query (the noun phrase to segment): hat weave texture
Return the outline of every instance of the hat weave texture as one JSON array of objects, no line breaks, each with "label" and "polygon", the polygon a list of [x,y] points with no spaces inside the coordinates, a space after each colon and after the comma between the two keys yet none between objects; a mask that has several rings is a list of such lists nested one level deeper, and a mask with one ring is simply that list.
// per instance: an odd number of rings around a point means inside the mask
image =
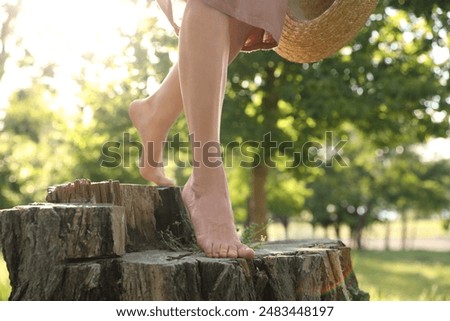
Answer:
[{"label": "hat weave texture", "polygon": [[275,50],[279,55],[288,60],[299,63],[309,63],[319,61],[330,56],[339,50],[352,40],[365,23],[377,5],[377,0],[289,0],[289,8],[286,17],[282,33],[278,46]]}]

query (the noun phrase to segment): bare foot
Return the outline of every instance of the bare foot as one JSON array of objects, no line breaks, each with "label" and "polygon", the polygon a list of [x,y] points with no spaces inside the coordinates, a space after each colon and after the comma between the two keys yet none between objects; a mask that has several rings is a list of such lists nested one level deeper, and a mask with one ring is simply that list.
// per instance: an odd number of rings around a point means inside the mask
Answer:
[{"label": "bare foot", "polygon": [[210,180],[212,186],[198,186],[191,177],[183,188],[182,195],[185,204],[189,211],[196,236],[198,245],[205,253],[208,257],[221,258],[254,258],[255,252],[247,246],[241,243],[237,234],[232,210],[227,188],[225,175],[222,168],[218,168],[214,171],[222,171],[222,174],[212,176],[217,176],[217,180]]},{"label": "bare foot", "polygon": [[131,103],[129,107],[129,115],[132,122],[138,131],[143,145],[143,152],[140,161],[139,168],[141,176],[150,181],[161,186],[174,186],[175,182],[165,176],[163,164],[163,149],[169,127],[160,116],[156,109],[155,103],[151,97],[141,100],[137,100]]}]

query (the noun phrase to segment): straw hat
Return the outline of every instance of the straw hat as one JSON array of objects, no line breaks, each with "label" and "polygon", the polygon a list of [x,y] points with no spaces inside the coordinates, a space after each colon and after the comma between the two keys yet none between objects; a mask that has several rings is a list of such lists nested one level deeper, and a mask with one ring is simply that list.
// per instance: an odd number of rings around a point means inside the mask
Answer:
[{"label": "straw hat", "polygon": [[300,63],[308,63],[318,61],[330,56],[348,43],[352,39],[365,23],[377,5],[377,0],[289,0],[289,7],[281,37],[278,46],[275,50],[279,55],[288,60]]}]

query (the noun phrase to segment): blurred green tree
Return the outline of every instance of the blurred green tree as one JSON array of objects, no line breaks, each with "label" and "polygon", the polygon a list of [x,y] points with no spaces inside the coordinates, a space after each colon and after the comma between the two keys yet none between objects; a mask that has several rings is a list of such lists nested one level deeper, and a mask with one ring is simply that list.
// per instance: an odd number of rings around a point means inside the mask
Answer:
[{"label": "blurred green tree", "polygon": [[[141,145],[136,131],[133,127],[128,115],[128,106],[134,100],[148,95],[147,88],[149,83],[160,83],[172,64],[170,55],[176,45],[176,38],[169,35],[162,29],[157,27],[155,18],[149,18],[142,22],[135,33],[131,35],[122,35],[127,41],[123,56],[117,57],[112,57],[106,61],[100,63],[97,77],[88,82],[83,74],[79,77],[78,81],[82,90],[80,96],[82,103],[80,109],[92,115],[91,119],[84,124],[80,124],[73,138],[74,157],[78,165],[75,172],[78,177],[87,177],[93,180],[116,179],[126,182],[147,183],[140,176],[137,167]],[[120,70],[126,76],[110,81],[103,85],[99,85],[99,79],[106,73],[113,73]],[[92,72],[92,63],[88,63],[84,73]],[[90,137],[88,143],[85,137]],[[179,127],[175,126],[174,132]]]},{"label": "blurred green tree", "polygon": [[49,108],[52,97],[52,91],[46,86],[35,81],[30,88],[20,90],[11,97],[9,106],[5,111],[5,117],[3,121],[3,128],[0,132],[0,153],[2,157],[0,161],[0,175],[2,179],[0,186],[0,208],[7,208],[15,205],[29,203],[35,201],[44,201],[46,189],[51,182],[60,181],[67,181],[71,176],[73,162],[69,148],[67,132],[70,130],[61,114]]},{"label": "blurred green tree", "polygon": [[380,195],[385,201],[385,207],[397,211],[400,215],[402,223],[402,249],[406,250],[406,245],[408,226],[408,222],[412,215],[429,217],[432,214],[438,214],[450,208],[450,161],[446,160],[442,160],[423,162],[416,153],[407,150],[398,155],[395,151],[383,156],[381,161],[384,169],[383,178],[380,182]]},{"label": "blurred green tree", "polygon": [[[311,224],[325,226],[333,225],[339,236],[342,223],[349,225],[356,244],[361,244],[363,228],[376,219],[380,208],[410,209],[430,213],[448,205],[448,195],[439,194],[445,187],[445,165],[426,164],[407,153],[412,145],[425,142],[431,137],[449,137],[450,95],[448,89],[449,58],[443,59],[449,46],[448,31],[449,1],[435,1],[381,0],[378,10],[355,40],[331,58],[312,64],[295,64],[285,61],[273,52],[259,52],[248,55],[242,54],[229,69],[229,88],[225,103],[222,127],[225,159],[238,161],[228,173],[233,203],[238,221],[266,225],[269,215],[287,225],[290,219],[306,209],[313,214]],[[157,27],[155,19],[149,18],[141,24],[136,33],[122,35],[127,44],[122,54],[103,62],[96,60],[95,54],[85,54],[86,67],[77,79],[81,89],[79,109],[69,120],[63,120],[48,107],[52,90],[36,81],[30,89],[20,91],[12,98],[0,134],[0,175],[1,179],[0,208],[42,198],[33,194],[51,181],[62,181],[82,177],[98,180],[113,178],[123,181],[144,183],[135,165],[138,159],[138,137],[128,118],[127,109],[129,103],[148,94],[146,88],[161,81],[172,64],[177,41],[174,36]],[[184,117],[173,128],[171,139],[187,140]],[[106,167],[101,163],[110,160],[104,153],[108,146],[120,157]],[[180,183],[186,179],[187,171],[169,164]],[[426,205],[427,195],[434,197],[434,208]],[[240,144],[239,155],[234,155],[233,147]],[[347,142],[341,150],[337,144],[341,141]],[[120,71],[123,77],[114,77]]]},{"label": "blurred green tree", "polygon": [[[260,52],[249,55],[241,55],[231,67],[229,72],[230,86],[224,110],[223,132],[224,142],[252,142],[253,162],[250,167],[251,177],[248,182],[250,192],[249,221],[263,226],[267,221],[267,180],[272,166],[270,148],[264,148],[268,132],[277,146],[273,151],[282,146],[281,142],[293,142],[294,148],[289,153],[299,152],[303,160],[307,160],[310,149],[305,149],[304,143],[322,144],[326,131],[338,132],[345,122],[352,124],[372,146],[371,157],[375,159],[377,149],[402,147],[425,142],[432,137],[447,137],[449,133],[449,122],[450,100],[448,90],[448,61],[439,61],[435,51],[449,42],[445,26],[448,16],[448,3],[442,1],[434,4],[403,1],[384,1],[365,28],[354,41],[332,57],[319,63],[298,65],[284,61],[273,52]],[[347,185],[341,185],[345,196],[351,194],[352,201],[344,207],[364,212],[352,226],[356,240],[361,240],[361,230],[371,221],[367,219],[379,194],[369,188],[376,177],[363,166],[350,159],[350,170],[335,170],[336,181],[357,181],[365,185],[353,184],[354,191]],[[296,167],[292,174],[306,182],[318,173],[316,163]],[[324,185],[334,179],[326,175]],[[335,187],[331,182],[328,190]],[[319,209],[314,215],[321,216]],[[325,169],[328,175],[331,170]],[[277,152],[285,153],[285,149]]]}]

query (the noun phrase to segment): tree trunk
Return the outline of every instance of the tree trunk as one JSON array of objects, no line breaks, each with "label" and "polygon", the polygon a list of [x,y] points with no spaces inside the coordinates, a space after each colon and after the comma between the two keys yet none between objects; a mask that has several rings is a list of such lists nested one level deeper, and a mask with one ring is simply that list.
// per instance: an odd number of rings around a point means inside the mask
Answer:
[{"label": "tree trunk", "polygon": [[409,247],[410,249],[414,249],[415,245],[415,243],[417,235],[417,225],[415,224],[417,219],[414,216],[412,219],[412,226],[410,227],[409,238],[410,242],[409,243]]},{"label": "tree trunk", "polygon": [[[118,184],[114,182],[91,183],[84,180],[77,183],[56,187],[49,191],[48,200],[70,199],[74,204],[37,203],[0,211],[0,236],[5,260],[8,266],[12,288],[10,300],[253,300],[355,300],[368,299],[368,294],[360,291],[352,266],[349,248],[338,241],[303,241],[265,244],[256,250],[256,258],[251,260],[237,259],[208,259],[194,247],[190,238],[183,237],[192,233],[190,225],[182,220],[186,212],[179,212],[183,205],[177,188],[167,189],[137,185]],[[141,210],[156,214],[145,220],[140,215]],[[175,247],[175,251],[167,250],[169,244],[182,245],[183,249]],[[131,253],[137,247],[155,248]],[[146,204],[146,208],[139,204],[138,193]],[[149,195],[156,195],[157,202],[147,200]],[[131,237],[128,228],[141,236]],[[154,242],[151,246],[143,244],[144,239]]]},{"label": "tree trunk", "polygon": [[117,181],[96,182],[92,183],[88,180],[77,180],[73,183],[49,187],[46,201],[52,203],[90,203],[111,204],[124,207],[126,230],[126,252],[165,248],[165,242],[170,242],[169,246],[189,247],[195,244],[195,236],[188,215],[181,198],[180,189],[176,187],[153,187],[145,185],[121,184]]},{"label": "tree trunk", "polygon": [[249,217],[249,223],[257,226],[254,236],[255,240],[266,239],[267,237],[267,226],[268,222],[267,211],[266,197],[265,186],[267,177],[269,170],[268,166],[264,163],[262,163],[252,168],[252,180]]},{"label": "tree trunk", "polygon": [[385,242],[384,247],[385,251],[390,251],[390,240],[391,228],[391,224],[390,220],[386,220],[385,225],[386,229],[385,230]]},{"label": "tree trunk", "polygon": [[284,228],[285,234],[285,240],[288,240],[289,238],[288,227],[289,229],[289,217],[283,217],[282,222]]},{"label": "tree trunk", "polygon": [[369,214],[369,210],[365,214],[359,215],[358,215],[357,219],[356,228],[355,228],[353,237],[357,247],[360,251],[363,247],[362,243],[363,231],[366,225],[366,221]]},{"label": "tree trunk", "polygon": [[353,227],[351,230],[352,243],[352,247],[356,247],[359,251],[360,250],[362,249],[362,238],[361,231],[356,228],[358,227]]},{"label": "tree trunk", "polygon": [[401,231],[401,248],[404,252],[405,251],[407,247],[407,243],[408,225],[408,216],[406,211],[401,213],[401,220],[402,224]]},{"label": "tree trunk", "polygon": [[338,239],[341,239],[341,230],[340,225],[339,223],[335,223],[334,226],[335,231],[336,235],[337,240]]}]

